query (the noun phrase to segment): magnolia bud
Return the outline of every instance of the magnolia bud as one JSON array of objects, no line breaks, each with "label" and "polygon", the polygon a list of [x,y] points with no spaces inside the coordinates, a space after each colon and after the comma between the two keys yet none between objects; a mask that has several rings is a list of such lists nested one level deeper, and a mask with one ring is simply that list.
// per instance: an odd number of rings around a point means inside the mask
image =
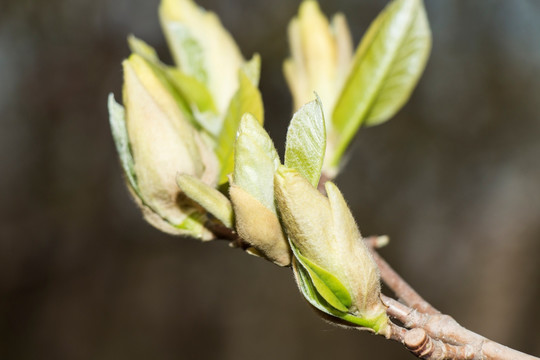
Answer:
[{"label": "magnolia bud", "polygon": [[300,4],[299,13],[289,24],[288,32],[291,51],[291,57],[284,62],[284,73],[293,96],[295,109],[299,109],[304,104],[312,99],[314,90],[319,95],[325,107],[326,114],[331,114],[334,105],[350,67],[353,51],[351,36],[345,19],[342,14],[336,14],[333,18],[331,24],[321,11],[316,1],[308,0]]},{"label": "magnolia bud", "polygon": [[214,13],[207,11],[200,7],[191,0],[162,0],[160,7],[160,20],[175,62],[184,73],[194,77],[208,87],[214,99],[219,113],[225,112],[233,95],[238,87],[238,72],[244,61],[240,51],[230,34],[224,29],[218,17]]},{"label": "magnolia bud", "polygon": [[249,193],[238,186],[232,185],[229,191],[234,210],[236,221],[236,230],[240,236],[257,250],[256,254],[261,255],[278,265],[282,266],[286,266],[290,265],[291,257],[289,246],[286,239],[284,238],[279,220],[275,213],[271,211]]},{"label": "magnolia bud", "polygon": [[344,14],[335,14],[330,23],[321,11],[317,2],[313,0],[306,0],[301,3],[298,14],[290,23],[288,31],[291,55],[284,63],[283,68],[285,76],[294,100],[294,108],[298,109],[312,99],[314,90],[318,95],[324,105],[327,134],[327,145],[324,168],[325,174],[333,178],[339,170],[337,166],[329,164],[334,154],[336,145],[340,135],[333,130],[332,117],[334,108],[349,74],[353,58],[353,49],[352,40]]},{"label": "magnolia bud", "polygon": [[229,191],[235,214],[236,224],[236,230],[240,236],[256,250],[253,254],[259,254],[281,266],[288,266],[291,262],[291,255],[289,245],[283,234],[276,211],[274,200],[274,172],[280,164],[278,155],[270,138],[261,125],[251,114],[247,113],[243,117],[238,128],[235,149],[235,160],[233,176],[230,180],[231,186]]},{"label": "magnolia bud", "polygon": [[275,174],[275,188],[276,200],[284,228],[291,242],[301,257],[320,273],[324,272],[335,283],[341,283],[336,288],[344,287],[349,294],[337,294],[337,297],[347,298],[343,305],[335,306],[339,310],[374,322],[373,329],[380,332],[387,322],[385,307],[380,299],[380,285],[378,269],[362,239],[351,213],[337,187],[329,181],[325,185],[328,198],[323,195],[295,170],[281,166]]},{"label": "magnolia bud", "polygon": [[185,234],[205,238],[211,235],[207,232],[202,233],[202,227],[198,234],[190,229],[193,216],[200,217],[193,202],[182,194],[175,181],[178,172],[194,176],[215,187],[218,168],[215,156],[185,117],[172,95],[167,90],[151,65],[139,55],[132,55],[129,59],[124,61],[124,103],[126,110],[126,125],[134,163],[133,169],[136,180],[136,200],[144,205],[146,219],[161,230],[177,234]]}]

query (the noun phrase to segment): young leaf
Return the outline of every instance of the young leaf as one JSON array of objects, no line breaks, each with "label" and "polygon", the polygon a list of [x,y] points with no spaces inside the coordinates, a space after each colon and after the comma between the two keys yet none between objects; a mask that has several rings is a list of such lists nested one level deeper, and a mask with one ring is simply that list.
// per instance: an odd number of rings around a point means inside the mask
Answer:
[{"label": "young leaf", "polygon": [[229,228],[233,228],[233,214],[231,202],[220,192],[216,189],[209,186],[197,178],[186,174],[179,174],[176,179],[179,187],[187,196],[199,204]]},{"label": "young leaf", "polygon": [[137,38],[133,35],[128,35],[128,43],[129,47],[132,52],[137,54],[144,58],[148,61],[156,64],[160,63],[159,58],[155,49],[142,40]]},{"label": "young leaf", "polygon": [[350,75],[336,104],[333,114],[332,123],[340,138],[331,163],[337,165],[346,148],[361,124],[375,125],[386,121],[398,111],[409,98],[425,66],[431,45],[431,35],[422,0],[393,0],[374,21],[363,38],[356,53]]},{"label": "young leaf", "polygon": [[[326,114],[331,114],[332,110],[343,84],[351,63],[353,50],[351,37],[343,14],[336,14],[330,23],[315,0],[306,0],[301,2],[297,16],[290,21],[288,28],[288,34],[291,57],[284,61],[283,68],[284,74],[293,96],[294,110],[298,110],[301,106],[312,99],[314,91],[319,95],[323,103]],[[331,119],[328,115],[327,120]]]},{"label": "young leaf", "polygon": [[216,113],[216,110],[212,96],[205,85],[194,77],[188,75],[177,69],[172,68],[168,68],[167,73],[171,81],[177,88],[189,104],[196,107],[198,111],[202,113],[207,112]]},{"label": "young leaf", "polygon": [[312,306],[325,313],[340,319],[351,324],[353,326],[357,326],[372,329],[376,333],[385,334],[388,327],[388,317],[384,311],[374,315],[375,316],[363,317],[354,315],[349,313],[345,313],[335,309],[323,298],[314,285],[308,270],[303,266],[297,258],[294,258],[292,263],[293,265],[293,272],[299,288],[304,297]]},{"label": "young leaf", "polygon": [[234,168],[234,147],[238,126],[242,117],[246,113],[251,113],[262,125],[264,118],[264,114],[262,98],[259,90],[246,73],[241,69],[239,72],[239,81],[240,85],[229,106],[217,144],[216,152],[221,164],[221,172],[219,184],[227,181],[227,175],[233,172]]},{"label": "young leaf", "polygon": [[292,244],[291,247],[295,256],[302,265],[307,271],[313,284],[320,295],[333,307],[337,310],[346,313],[351,305],[352,301],[350,294],[343,284],[332,274],[323,268],[312,262],[301,254]]},{"label": "young leaf", "polygon": [[165,65],[160,61],[154,48],[131,34],[128,38],[129,46],[132,52],[138,55],[146,60],[153,70],[177,101],[180,107],[197,126],[202,127],[209,133],[215,137],[221,128],[221,125],[217,119],[216,109],[213,98],[206,85],[195,78],[176,68]]},{"label": "young leaf", "polygon": [[213,240],[215,237],[209,230],[204,227],[204,225],[207,220],[206,215],[199,212],[194,211],[188,215],[186,219],[180,224],[175,226],[180,231],[185,235],[190,236],[205,241]]},{"label": "young leaf", "polygon": [[161,23],[176,63],[183,72],[196,78],[207,86],[212,94],[219,113],[224,113],[233,95],[238,87],[238,71],[244,61],[239,49],[231,36],[224,28],[219,19],[214,13],[206,11],[191,0],[162,0],[159,11]]},{"label": "young leaf", "polygon": [[272,141],[266,132],[256,119],[251,114],[247,113],[243,116],[238,129],[238,135],[236,141],[234,168],[234,184],[248,192],[266,207],[274,213],[276,213],[274,201],[274,174],[280,163],[279,158]]},{"label": "young leaf", "polygon": [[110,93],[108,100],[108,106],[110,117],[110,124],[113,137],[123,170],[129,184],[137,194],[138,192],[138,188],[135,176],[133,157],[130,148],[128,134],[125,119],[125,111],[123,107],[115,101],[113,93]]},{"label": "young leaf", "polygon": [[256,87],[259,85],[260,75],[261,61],[259,53],[255,53],[252,57],[252,59],[242,64],[241,69]]},{"label": "young leaf", "polygon": [[305,299],[313,306],[323,312],[328,314],[337,316],[336,310],[329,306],[324,299],[320,296],[312,282],[308,272],[300,262],[297,258],[293,258],[292,265],[293,263],[293,271],[297,284]]},{"label": "young leaf", "polygon": [[[145,73],[149,70],[152,74],[151,77],[157,79],[160,83],[160,87],[165,89],[167,93],[167,98],[172,97],[185,118],[193,125],[199,125],[194,123],[194,119],[189,105],[184,96],[174,84],[168,74],[167,67],[160,62],[159,59],[153,57],[151,52],[153,49],[142,41],[137,39],[136,42],[132,40],[131,46],[134,51],[132,55],[130,56],[129,61],[137,65],[138,68],[145,68]],[[136,47],[134,47],[133,43],[137,43]]]},{"label": "young leaf", "polygon": [[294,114],[288,129],[286,140],[285,163],[285,167],[297,169],[312,185],[316,187],[320,178],[326,145],[326,132],[322,107],[319,98],[306,104]]}]

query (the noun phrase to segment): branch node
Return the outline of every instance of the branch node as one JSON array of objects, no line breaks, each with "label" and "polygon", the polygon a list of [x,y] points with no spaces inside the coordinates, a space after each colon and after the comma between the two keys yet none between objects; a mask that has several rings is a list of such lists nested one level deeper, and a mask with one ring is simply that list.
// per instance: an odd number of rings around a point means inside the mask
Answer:
[{"label": "branch node", "polygon": [[404,338],[404,343],[407,348],[417,356],[421,356],[429,353],[431,346],[431,339],[427,335],[424,329],[416,328],[407,332]]}]

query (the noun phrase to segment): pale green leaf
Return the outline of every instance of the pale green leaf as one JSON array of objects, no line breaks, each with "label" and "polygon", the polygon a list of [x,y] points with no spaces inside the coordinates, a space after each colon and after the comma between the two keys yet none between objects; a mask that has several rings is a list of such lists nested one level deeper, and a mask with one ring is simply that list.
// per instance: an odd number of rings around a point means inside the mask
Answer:
[{"label": "pale green leaf", "polygon": [[321,98],[326,112],[330,114],[347,74],[352,57],[352,42],[344,16],[340,14],[335,15],[330,24],[327,18],[321,11],[316,0],[301,1],[297,16],[290,21],[288,28],[288,33],[291,55],[283,64],[283,71],[293,97],[294,109],[298,109],[304,104],[312,99],[314,90]]},{"label": "pale green leaf", "polygon": [[372,329],[377,333],[386,327],[388,322],[388,318],[385,312],[381,312],[381,313],[369,318],[357,316],[337,310],[333,307],[321,296],[313,282],[309,272],[295,256],[293,263],[293,270],[299,288],[305,299],[313,306],[317,309],[325,313],[333,316],[351,324],[353,326],[363,327]]},{"label": "pale green leaf", "polygon": [[110,120],[111,131],[124,173],[130,185],[137,194],[139,192],[134,169],[134,162],[130,147],[128,134],[125,119],[125,111],[123,107],[115,101],[113,93],[110,93],[108,100],[108,105]]},{"label": "pale green leaf", "polygon": [[200,7],[192,0],[162,0],[159,11],[161,23],[174,59],[179,68],[186,74],[194,77],[199,81],[207,86],[213,96],[214,101],[219,113],[224,113],[238,86],[238,72],[244,60],[238,48],[230,34],[225,30],[219,19],[215,14]]},{"label": "pale green leaf", "polygon": [[261,62],[260,56],[258,53],[254,54],[251,60],[243,63],[241,69],[256,87],[259,85],[260,72]]},{"label": "pale green leaf", "polygon": [[199,212],[193,212],[188,215],[182,223],[174,226],[176,228],[180,230],[181,234],[194,237],[203,240],[210,240],[210,238],[205,234],[209,231],[203,226],[207,219],[205,215]]},{"label": "pale green leaf", "polygon": [[212,149],[215,149],[216,145],[216,140],[219,136],[222,126],[222,116],[219,115],[211,111],[200,112],[197,108],[193,108],[193,115],[195,120],[210,137],[212,145]]},{"label": "pale green leaf", "polygon": [[422,0],[393,0],[371,25],[357,49],[350,74],[334,109],[332,120],[334,131],[340,136],[331,163],[337,166],[343,154],[361,124],[375,125],[386,121],[398,111],[409,98],[425,66],[431,46],[431,35]]},{"label": "pale green leaf", "polygon": [[264,129],[256,119],[250,113],[245,113],[238,128],[238,133],[236,141],[234,164],[234,183],[241,188],[249,193],[267,208],[276,214],[274,200],[274,174],[280,163],[279,157],[272,141]]},{"label": "pale green leaf", "polygon": [[160,62],[159,58],[155,49],[142,40],[137,38],[133,35],[128,35],[128,44],[131,51],[141,56],[152,63],[158,64]]},{"label": "pale green leaf", "polygon": [[188,74],[194,77],[199,81],[206,84],[208,83],[208,76],[205,65],[204,58],[204,51],[201,45],[188,26],[180,22],[169,22],[166,28],[166,33],[169,33],[170,38],[174,40],[170,43],[176,63],[179,64],[180,68]]},{"label": "pale green leaf", "polygon": [[155,49],[143,41],[130,34],[128,41],[130,48],[133,52],[146,60],[149,66],[151,66],[156,76],[161,80],[163,84],[175,98],[183,112],[197,125],[202,126],[209,133],[215,136],[219,131],[221,127],[212,95],[205,84],[195,78],[176,68],[165,65],[159,59]]},{"label": "pale green leaf", "polygon": [[326,133],[322,105],[318,98],[306,104],[294,114],[289,126],[286,139],[285,166],[289,168],[293,168],[299,171],[312,185],[316,187],[320,178],[326,145]]},{"label": "pale green leaf", "polygon": [[199,204],[205,209],[229,228],[233,228],[233,212],[231,203],[228,198],[216,189],[209,186],[197,178],[193,176],[185,174],[181,174],[177,176],[177,183],[180,189],[190,198]]},{"label": "pale green leaf", "polygon": [[337,316],[343,313],[339,312],[339,313],[328,304],[320,295],[316,289],[312,282],[309,274],[305,267],[301,264],[297,258],[293,258],[293,268],[295,277],[299,288],[306,300],[313,306],[323,312],[332,315]]},{"label": "pale green leaf", "polygon": [[167,70],[167,74],[172,82],[190,105],[195,106],[198,111],[202,113],[208,112],[215,113],[216,111],[215,105],[211,94],[205,85],[194,77],[188,75],[177,69],[168,67]]},{"label": "pale green leaf", "polygon": [[[175,100],[176,104],[181,111],[185,118],[189,120],[193,125],[197,126],[198,124],[194,123],[194,119],[189,105],[183,95],[175,85],[171,81],[166,68],[162,63],[153,61],[146,57],[144,53],[142,55],[135,51],[129,58],[130,61],[135,62],[141,67],[151,70],[152,76],[157,79],[168,94]],[[141,43],[142,43],[142,40],[137,40]]]},{"label": "pale green leaf", "polygon": [[294,255],[307,271],[313,284],[318,292],[326,301],[330,305],[339,311],[346,313],[351,305],[352,301],[350,294],[343,284],[332,274],[323,268],[312,262],[301,254],[297,249],[294,249],[294,245],[291,245]]},{"label": "pale green leaf", "polygon": [[223,183],[227,181],[227,175],[233,172],[234,168],[234,147],[238,126],[242,117],[246,113],[251,113],[262,125],[264,118],[264,113],[262,99],[259,89],[253,83],[243,70],[239,70],[239,88],[230,103],[217,144],[216,152],[221,164],[221,173],[219,183]]}]

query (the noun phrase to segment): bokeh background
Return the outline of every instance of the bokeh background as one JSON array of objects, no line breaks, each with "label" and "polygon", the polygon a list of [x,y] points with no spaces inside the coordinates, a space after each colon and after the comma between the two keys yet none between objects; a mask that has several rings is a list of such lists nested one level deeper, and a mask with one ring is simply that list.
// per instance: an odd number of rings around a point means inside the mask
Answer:
[{"label": "bokeh background", "polygon": [[[125,39],[130,32],[154,45],[163,59],[171,61],[157,20],[157,0],[1,0],[0,9],[0,359],[329,359],[413,359],[401,346],[367,334],[333,327],[319,320],[299,295],[290,272],[228,247],[223,242],[206,244],[165,235],[145,224],[125,190],[108,126],[106,95],[112,91],[119,96],[122,82],[120,61],[129,54]],[[389,234],[392,242],[382,253],[430,302],[476,332],[518,349],[540,356],[540,143],[540,2],[534,0],[426,1],[433,32],[434,48],[425,73],[409,104],[388,124],[363,130],[356,139],[347,169],[338,179],[364,234]],[[200,4],[217,12],[247,56],[260,51],[263,61],[261,86],[266,107],[267,127],[281,150],[292,103],[280,70],[287,53],[286,24],[296,11],[299,0],[200,0]],[[346,12],[356,43],[386,0],[323,0],[320,4],[326,13]]]}]

